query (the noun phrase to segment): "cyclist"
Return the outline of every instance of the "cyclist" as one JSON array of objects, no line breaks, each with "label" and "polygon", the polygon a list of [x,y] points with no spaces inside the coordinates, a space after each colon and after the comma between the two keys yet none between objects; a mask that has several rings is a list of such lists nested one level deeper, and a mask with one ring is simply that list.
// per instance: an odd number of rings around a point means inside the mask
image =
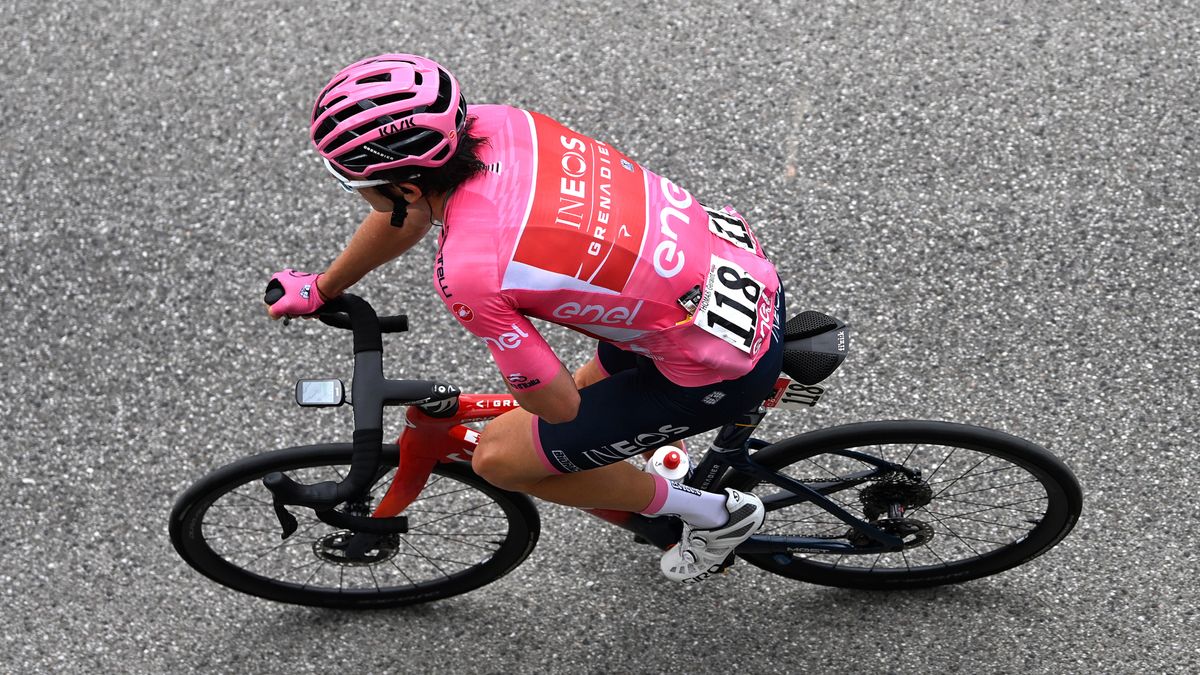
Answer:
[{"label": "cyclist", "polygon": [[[467,105],[455,77],[432,60],[412,54],[383,54],[346,66],[322,89],[312,110],[311,137],[326,167],[347,191],[359,193],[372,207],[348,244],[324,273],[279,272],[286,296],[267,309],[272,317],[310,314],[379,266],[406,252],[436,226],[440,246],[433,271],[435,289],[458,321],[486,344],[519,406],[485,427],[471,463],[476,472],[494,485],[570,506],[677,515],[685,522],[681,543],[662,555],[663,574],[677,581],[700,581],[726,565],[734,548],[761,527],[765,508],[756,496],[730,489],[721,494],[700,491],[639,470],[623,459],[722,425],[757,406],[769,395],[783,364],[779,326],[784,310],[780,279],[743,218],[730,208],[709,209],[680,187],[642,167],[612,147],[574,131],[544,115],[501,105]],[[530,321],[531,317],[558,324],[598,339],[595,357],[571,375]]]}]

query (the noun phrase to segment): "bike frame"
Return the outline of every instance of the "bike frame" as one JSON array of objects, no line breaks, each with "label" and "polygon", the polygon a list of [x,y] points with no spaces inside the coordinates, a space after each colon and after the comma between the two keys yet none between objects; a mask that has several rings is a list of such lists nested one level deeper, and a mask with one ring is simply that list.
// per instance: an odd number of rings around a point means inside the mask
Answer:
[{"label": "bike frame", "polygon": [[[738,553],[787,553],[802,552],[860,554],[874,554],[903,549],[902,540],[851,514],[826,496],[890,472],[910,472],[903,467],[866,454],[848,450],[828,451],[868,462],[877,469],[818,483],[803,483],[754,462],[750,450],[758,451],[771,445],[750,436],[765,416],[762,407],[723,427],[686,484],[704,490],[711,490],[731,469],[784,489],[772,495],[760,495],[768,512],[801,502],[810,501],[874,542],[866,547],[846,542],[844,535],[835,537],[802,536],[754,535],[736,549]],[[400,464],[390,487],[374,511],[373,517],[388,518],[398,516],[417,498],[438,462],[470,462],[481,433],[467,424],[487,421],[519,406],[511,394],[463,394],[458,397],[458,409],[450,416],[434,416],[415,406],[406,408],[405,429],[397,440]],[[664,550],[680,542],[682,524],[678,517],[649,517],[636,513],[603,509],[583,509],[593,515],[635,533],[637,537]]]}]

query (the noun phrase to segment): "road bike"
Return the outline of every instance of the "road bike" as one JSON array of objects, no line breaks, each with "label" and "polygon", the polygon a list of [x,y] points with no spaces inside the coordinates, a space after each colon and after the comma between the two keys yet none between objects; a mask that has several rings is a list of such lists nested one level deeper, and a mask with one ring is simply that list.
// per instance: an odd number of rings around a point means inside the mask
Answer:
[{"label": "road bike", "polygon": [[[205,576],[235,590],[276,601],[331,608],[380,608],[426,602],[468,592],[503,577],[528,557],[540,536],[540,515],[529,497],[494,487],[472,472],[470,460],[484,422],[518,406],[510,394],[469,394],[444,381],[387,379],[383,372],[382,334],[407,331],[406,316],[379,317],[366,300],[347,293],[327,303],[317,316],[324,324],[353,330],[354,370],[349,401],[340,380],[300,380],[296,400],[303,406],[353,405],[353,442],[292,447],[247,457],[212,471],[181,494],[170,513],[170,540],[186,562]],[[758,494],[768,511],[763,528],[736,549],[736,555],[760,569],[804,582],[861,589],[911,589],[978,579],[1028,562],[1060,542],[1074,528],[1082,508],[1082,489],[1069,468],[1047,450],[1004,432],[949,422],[910,420],[866,422],[815,430],[771,443],[752,436],[768,411],[816,405],[826,391],[820,384],[839,367],[849,350],[849,328],[843,321],[809,310],[789,319],[784,329],[784,372],[771,398],[720,429],[684,484],[710,492],[729,487]],[[674,516],[650,517],[628,512],[589,510],[594,515],[633,532],[636,540],[665,550],[680,540],[682,522]],[[405,405],[404,430],[395,442],[384,443],[383,409]],[[651,433],[636,442],[653,447]]]}]

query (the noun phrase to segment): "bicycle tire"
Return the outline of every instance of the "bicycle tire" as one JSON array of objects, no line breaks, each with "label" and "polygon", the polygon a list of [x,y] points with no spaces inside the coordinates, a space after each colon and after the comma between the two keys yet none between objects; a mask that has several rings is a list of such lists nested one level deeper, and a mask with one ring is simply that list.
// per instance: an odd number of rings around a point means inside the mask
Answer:
[{"label": "bicycle tire", "polygon": [[[421,495],[406,511],[410,522],[409,533],[399,535],[374,551],[381,559],[367,563],[347,559],[331,562],[331,553],[344,544],[348,533],[318,521],[310,510],[288,507],[302,521],[299,531],[284,541],[270,496],[260,479],[269,472],[344,473],[354,451],[351,444],[324,444],[283,449],[246,458],[217,469],[187,489],[177,500],[170,515],[170,538],[177,552],[189,565],[216,582],[240,592],[281,602],[337,609],[387,608],[432,601],[471,591],[502,577],[522,562],[535,547],[540,530],[539,514],[529,497],[496,488],[477,476],[466,463],[439,463]],[[289,568],[299,566],[298,579],[315,567],[311,577],[302,581],[275,577],[254,567],[277,559]],[[398,464],[398,447],[384,444],[381,457],[389,476]],[[482,533],[442,533],[457,522],[490,530]],[[424,548],[436,544],[453,550],[447,558],[431,557]],[[468,505],[458,514],[427,510],[460,503]],[[388,481],[379,479],[371,492],[375,500],[385,491]],[[353,581],[364,580],[362,587],[343,588],[349,570]],[[419,580],[410,574],[433,568],[432,578]],[[338,574],[339,588],[317,583]],[[380,584],[380,577],[405,579],[398,585]],[[251,547],[248,554],[239,550],[243,545],[265,547],[265,553]],[[434,488],[445,481],[452,491]],[[463,567],[447,573],[450,562]]]},{"label": "bicycle tire", "polygon": [[[910,511],[905,517],[933,519],[929,541],[900,553],[861,555],[785,551],[741,555],[750,563],[770,572],[810,583],[856,589],[913,589],[967,581],[1009,570],[1042,554],[1066,537],[1077,521],[1082,508],[1082,489],[1070,469],[1050,452],[1026,440],[999,431],[955,423],[911,420],[858,423],[810,432],[769,445],[753,455],[754,461],[772,470],[811,473],[816,466],[830,469],[858,461],[830,451],[857,449],[861,452],[893,445],[908,446],[908,456],[902,463],[911,468],[927,455],[941,461],[933,475],[922,476],[932,482],[960,449],[985,457],[959,479],[937,481],[932,503]],[[769,512],[762,533],[793,534],[778,531],[791,522],[819,523],[822,516],[832,539],[840,528],[848,533],[850,528],[809,502],[783,507],[794,510],[791,516],[813,513],[812,520],[788,521],[771,529],[772,518],[778,523],[780,514]],[[776,489],[740,472],[729,472],[721,485],[747,491]],[[929,544],[940,539],[938,546],[971,551],[974,555],[950,563]],[[983,536],[964,535],[946,523],[952,517],[977,530],[986,530]],[[1006,511],[1013,511],[1033,528],[1018,537]],[[843,507],[862,518],[861,503],[838,493]],[[1026,472],[1032,480],[1015,482],[1014,469]],[[1002,494],[1011,503],[977,501]],[[960,509],[962,513],[939,513],[935,508]],[[1009,481],[992,487],[978,487],[985,482]],[[928,564],[911,564],[908,558],[928,560]],[[996,545],[983,552],[984,542]],[[926,453],[921,446],[939,449]],[[993,520],[997,510],[1004,519]],[[898,555],[904,566],[895,565]]]}]

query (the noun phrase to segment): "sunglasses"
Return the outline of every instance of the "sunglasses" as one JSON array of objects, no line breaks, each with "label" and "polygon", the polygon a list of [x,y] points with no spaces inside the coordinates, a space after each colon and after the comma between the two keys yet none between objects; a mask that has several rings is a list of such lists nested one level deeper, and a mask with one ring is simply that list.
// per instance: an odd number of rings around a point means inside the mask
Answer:
[{"label": "sunglasses", "polygon": [[365,188],[372,188],[390,184],[389,180],[354,180],[348,179],[337,170],[328,159],[322,158],[327,169],[338,181],[343,190],[352,193]]}]

